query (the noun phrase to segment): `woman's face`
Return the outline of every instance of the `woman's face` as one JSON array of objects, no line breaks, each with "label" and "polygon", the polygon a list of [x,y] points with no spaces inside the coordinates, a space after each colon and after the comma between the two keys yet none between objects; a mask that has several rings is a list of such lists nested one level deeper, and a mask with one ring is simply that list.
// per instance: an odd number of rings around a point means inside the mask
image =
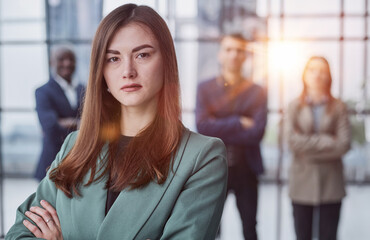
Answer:
[{"label": "woman's face", "polygon": [[123,108],[133,108],[148,109],[156,108],[158,100],[159,93],[163,85],[163,69],[162,56],[159,48],[159,44],[149,28],[143,25],[135,23],[130,23],[117,31],[107,48],[104,68],[103,72],[105,80],[110,92],[121,104]]},{"label": "woman's face", "polygon": [[313,59],[308,63],[306,72],[304,77],[307,88],[310,90],[322,91],[326,89],[328,84],[329,78],[329,70],[327,65],[323,60],[319,59]]}]

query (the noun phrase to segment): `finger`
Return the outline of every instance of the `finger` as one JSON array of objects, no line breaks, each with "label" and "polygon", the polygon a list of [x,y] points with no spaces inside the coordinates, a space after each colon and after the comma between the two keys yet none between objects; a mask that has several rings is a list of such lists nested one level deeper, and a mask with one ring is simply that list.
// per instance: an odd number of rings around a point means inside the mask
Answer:
[{"label": "finger", "polygon": [[26,228],[32,232],[35,236],[35,237],[40,238],[44,237],[43,236],[42,232],[40,231],[38,227],[37,227],[33,224],[27,220],[24,220],[23,223]]},{"label": "finger", "polygon": [[31,219],[37,226],[41,231],[43,233],[44,233],[49,230],[49,228],[46,224],[43,218],[36,214],[30,211],[26,211],[25,215]]},{"label": "finger", "polygon": [[[42,217],[42,218],[50,230],[54,230],[56,228],[55,224],[53,220],[53,218],[50,213],[46,210],[42,208],[37,206],[34,206],[30,208],[30,211]],[[44,232],[44,231],[42,228],[41,230]]]},{"label": "finger", "polygon": [[41,200],[41,202],[40,202],[43,207],[47,210],[52,217],[53,220],[58,227],[60,227],[60,222],[56,211],[52,205],[46,201],[45,200]]},{"label": "finger", "polygon": [[52,217],[51,215],[48,211],[41,207],[35,206],[34,206],[30,208],[30,211],[42,217],[45,222],[49,222],[47,221],[53,218]]}]

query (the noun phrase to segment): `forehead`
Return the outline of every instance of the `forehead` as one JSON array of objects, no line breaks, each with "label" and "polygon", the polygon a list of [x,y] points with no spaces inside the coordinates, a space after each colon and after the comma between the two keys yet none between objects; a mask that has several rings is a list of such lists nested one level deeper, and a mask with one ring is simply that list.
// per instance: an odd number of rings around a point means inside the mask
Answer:
[{"label": "forehead", "polygon": [[233,48],[242,49],[246,49],[246,45],[247,45],[245,41],[236,38],[230,37],[226,36],[228,37],[223,38],[221,42],[221,47],[224,48]]},{"label": "forehead", "polygon": [[326,68],[328,67],[325,61],[321,59],[313,59],[308,63],[308,67],[313,68]]},{"label": "forehead", "polygon": [[122,47],[126,47],[130,48],[138,46],[142,44],[146,44],[150,43],[154,45],[157,45],[157,41],[154,35],[150,29],[145,25],[138,23],[130,23],[120,28],[114,35],[108,47],[109,48]]},{"label": "forehead", "polygon": [[57,50],[54,54],[54,58],[57,60],[62,60],[67,58],[71,59],[75,59],[75,55],[71,50],[67,50],[63,49],[61,50]]}]

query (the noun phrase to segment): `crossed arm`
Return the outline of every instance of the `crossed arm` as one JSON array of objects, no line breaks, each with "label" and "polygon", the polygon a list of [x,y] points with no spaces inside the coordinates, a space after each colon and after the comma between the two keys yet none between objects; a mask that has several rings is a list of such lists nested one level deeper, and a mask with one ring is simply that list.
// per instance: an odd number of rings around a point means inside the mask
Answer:
[{"label": "crossed arm", "polygon": [[[36,192],[29,197],[25,202],[18,207],[16,214],[16,220],[14,225],[10,229],[5,238],[6,240],[31,239],[37,239],[58,240],[63,239],[59,219],[55,209],[55,206],[57,190],[54,183],[46,176],[40,183]],[[50,169],[54,168],[59,164],[67,149],[73,134],[70,134],[66,139],[59,153],[57,154],[56,159],[52,164]]]},{"label": "crossed arm", "polygon": [[78,123],[79,125],[79,120],[74,118],[59,118],[57,113],[52,104],[52,100],[49,93],[42,89],[38,89],[35,94],[36,98],[36,108],[41,125],[44,132],[49,132],[54,134],[57,136],[63,136],[63,140],[67,136],[71,129],[72,130],[77,129]]},{"label": "crossed arm", "polygon": [[297,126],[296,117],[297,112],[295,104],[291,104],[288,109],[286,123],[285,127],[289,145],[291,149],[295,154],[308,156],[310,159],[321,160],[333,160],[340,159],[350,148],[351,134],[349,121],[347,111],[345,105],[341,104],[338,108],[338,112],[335,118],[334,134],[331,134],[324,132],[309,134],[302,133]]},{"label": "crossed arm", "polygon": [[254,100],[258,103],[254,105],[255,108],[251,117],[249,117],[235,113],[234,114],[223,118],[215,117],[210,110],[210,104],[207,99],[204,90],[200,88],[197,94],[196,119],[196,124],[199,132],[206,135],[221,138],[225,144],[243,145],[254,146],[259,144],[263,137],[267,120],[267,100],[263,91]]}]

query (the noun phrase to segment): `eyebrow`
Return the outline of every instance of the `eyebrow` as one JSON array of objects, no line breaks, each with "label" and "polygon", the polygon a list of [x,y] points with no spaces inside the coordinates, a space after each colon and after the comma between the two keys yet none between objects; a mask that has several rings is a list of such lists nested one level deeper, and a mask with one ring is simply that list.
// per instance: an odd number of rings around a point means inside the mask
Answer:
[{"label": "eyebrow", "polygon": [[153,48],[154,50],[154,47],[148,44],[145,44],[141,45],[133,49],[132,52],[136,52],[142,50],[140,49],[149,48]]},{"label": "eyebrow", "polygon": [[234,49],[240,51],[247,51],[247,49],[245,48],[239,47],[227,46],[223,48],[226,49]]},{"label": "eyebrow", "polygon": [[[132,53],[139,51],[142,49],[146,48],[150,48],[154,49],[154,47],[148,44],[144,44],[142,45],[141,45],[137,47],[135,47],[132,51]],[[121,53],[117,50],[113,50],[109,49],[105,52],[108,54],[108,53],[115,54],[119,54]]]}]

